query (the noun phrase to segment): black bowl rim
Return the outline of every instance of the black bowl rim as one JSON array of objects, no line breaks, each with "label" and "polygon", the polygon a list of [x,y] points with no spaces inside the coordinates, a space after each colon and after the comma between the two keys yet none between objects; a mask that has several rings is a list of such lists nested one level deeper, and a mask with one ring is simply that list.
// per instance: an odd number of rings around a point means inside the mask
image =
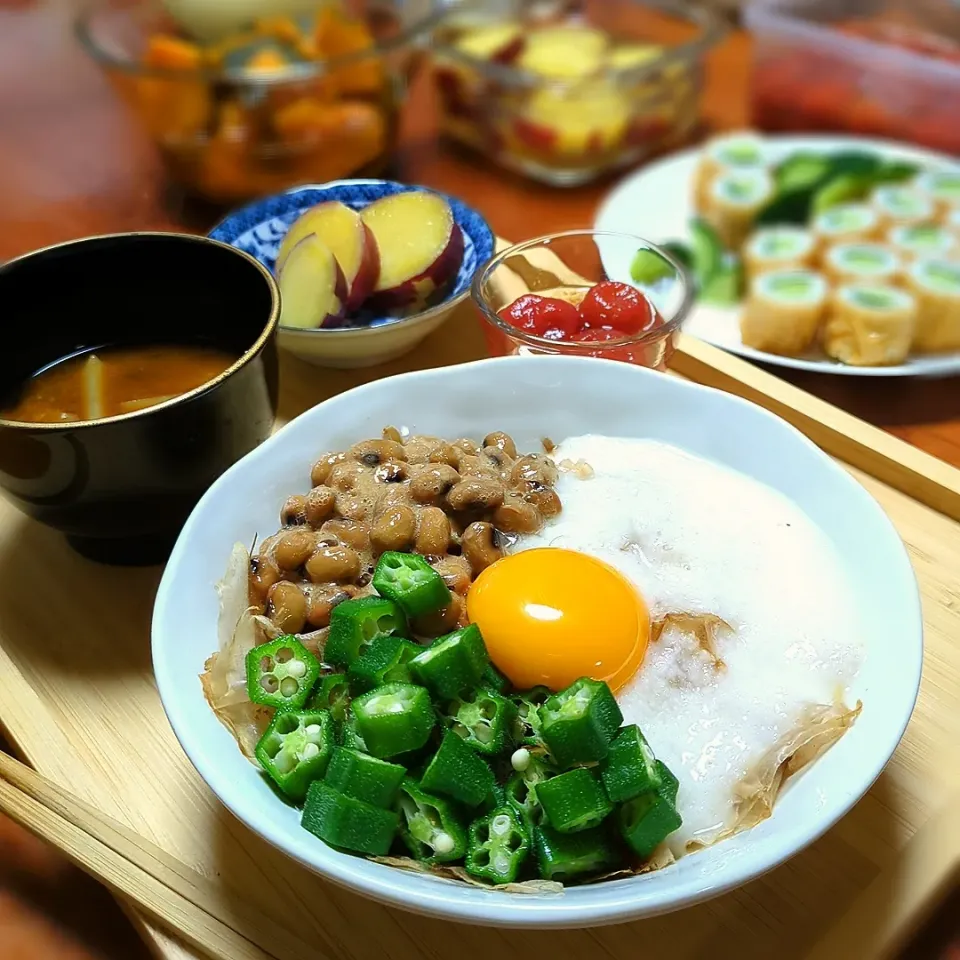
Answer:
[{"label": "black bowl rim", "polygon": [[258,355],[275,334],[279,326],[280,300],[279,290],[273,276],[255,257],[231,245],[196,234],[161,231],[129,231],[88,236],[45,246],[6,261],[0,267],[0,275],[20,263],[56,250],[79,246],[98,241],[145,237],[160,237],[216,246],[244,259],[255,267],[267,284],[271,300],[269,317],[255,341],[238,359],[216,377],[187,392],[152,406],[122,414],[96,419],[46,423],[8,419],[0,416],[0,428],[18,430],[25,432],[61,432],[85,429],[137,419],[167,410],[193,399],[213,389],[245,366]]}]

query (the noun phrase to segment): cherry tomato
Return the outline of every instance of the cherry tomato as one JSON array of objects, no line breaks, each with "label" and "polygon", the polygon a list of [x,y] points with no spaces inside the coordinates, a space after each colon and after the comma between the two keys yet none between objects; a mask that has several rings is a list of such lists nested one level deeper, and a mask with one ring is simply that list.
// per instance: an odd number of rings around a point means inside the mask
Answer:
[{"label": "cherry tomato", "polygon": [[566,301],[534,294],[526,294],[500,310],[498,316],[516,328],[550,339],[557,340],[570,339],[581,325],[581,318],[576,307]]},{"label": "cherry tomato", "polygon": [[626,334],[637,334],[650,328],[655,324],[654,313],[650,304],[642,292],[627,284],[614,281],[604,281],[592,286],[580,304],[580,329],[609,328],[622,331]]}]

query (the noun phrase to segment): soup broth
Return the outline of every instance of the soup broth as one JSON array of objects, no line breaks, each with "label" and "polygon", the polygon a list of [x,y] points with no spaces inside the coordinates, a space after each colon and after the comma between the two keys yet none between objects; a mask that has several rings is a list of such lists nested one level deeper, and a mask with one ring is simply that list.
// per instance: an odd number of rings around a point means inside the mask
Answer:
[{"label": "soup broth", "polygon": [[126,348],[109,348],[68,358],[36,374],[25,384],[15,405],[4,409],[0,415],[7,419],[29,422],[51,423],[98,419],[132,412],[155,405],[190,391],[216,377],[234,363],[235,357],[216,349],[194,346],[170,345]]}]

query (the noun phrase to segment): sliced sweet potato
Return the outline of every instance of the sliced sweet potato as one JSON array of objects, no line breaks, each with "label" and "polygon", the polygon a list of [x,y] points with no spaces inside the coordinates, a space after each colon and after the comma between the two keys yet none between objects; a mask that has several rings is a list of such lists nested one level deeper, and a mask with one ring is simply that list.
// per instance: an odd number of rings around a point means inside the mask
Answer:
[{"label": "sliced sweet potato", "polygon": [[624,44],[611,50],[607,57],[607,65],[616,70],[625,70],[635,68],[645,64],[651,63],[663,55],[663,48],[657,45],[649,44]]},{"label": "sliced sweet potato", "polygon": [[423,191],[412,191],[385,197],[372,203],[360,213],[363,221],[373,234],[379,251],[380,273],[368,305],[376,309],[422,304],[456,275],[463,256],[464,238],[446,201],[438,195]]},{"label": "sliced sweet potato", "polygon": [[514,22],[499,22],[470,29],[457,38],[454,48],[465,55],[477,59],[494,61],[500,63],[512,63],[524,49],[524,41],[520,25]]},{"label": "sliced sweet potato", "polygon": [[344,317],[347,286],[343,273],[332,252],[316,235],[310,234],[298,242],[288,255],[278,276],[281,299],[281,326],[308,329],[335,325]]},{"label": "sliced sweet potato", "polygon": [[531,148],[559,155],[567,155],[609,149],[623,139],[631,116],[631,105],[624,93],[613,84],[603,81],[592,81],[568,90],[545,87],[532,95],[523,116],[516,119],[514,132],[518,139]]},{"label": "sliced sweet potato", "polygon": [[345,306],[347,312],[357,309],[372,291],[379,275],[379,252],[373,235],[358,213],[339,201],[328,201],[309,209],[293,224],[281,243],[277,259],[277,270],[281,271],[288,255],[304,237],[314,233],[333,253],[343,273],[348,289]]},{"label": "sliced sweet potato", "polygon": [[576,80],[592,75],[601,68],[609,42],[606,34],[598,30],[577,26],[561,26],[539,29],[528,34],[523,51],[517,61],[521,67],[547,79],[564,80]]}]

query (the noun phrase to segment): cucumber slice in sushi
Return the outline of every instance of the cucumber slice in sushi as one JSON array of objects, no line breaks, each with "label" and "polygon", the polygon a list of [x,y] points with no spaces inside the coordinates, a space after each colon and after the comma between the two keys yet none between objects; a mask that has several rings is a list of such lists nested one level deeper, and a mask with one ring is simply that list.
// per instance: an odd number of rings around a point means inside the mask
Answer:
[{"label": "cucumber slice in sushi", "polygon": [[913,297],[906,292],[896,288],[882,285],[852,284],[840,288],[837,296],[852,305],[865,310],[884,312],[898,311],[912,308],[914,301]]},{"label": "cucumber slice in sushi", "polygon": [[958,247],[957,238],[948,228],[935,223],[922,223],[895,226],[888,233],[888,239],[891,245],[908,257],[942,257],[953,253]]},{"label": "cucumber slice in sushi", "polygon": [[812,225],[814,232],[825,240],[831,242],[842,240],[851,240],[868,237],[874,233],[879,223],[879,216],[876,210],[865,204],[844,204],[832,207],[816,216]]},{"label": "cucumber slice in sushi", "polygon": [[910,271],[910,276],[920,286],[928,288],[930,291],[951,296],[960,296],[960,263],[936,259],[922,259],[917,262]]},{"label": "cucumber slice in sushi", "polygon": [[838,282],[867,280],[878,281],[892,279],[900,272],[901,264],[900,259],[894,251],[885,245],[876,243],[846,243],[831,247],[824,258],[824,268],[829,276]]},{"label": "cucumber slice in sushi", "polygon": [[787,270],[783,271],[773,271],[757,278],[754,285],[755,296],[773,302],[794,305],[818,303],[823,301],[827,292],[826,282],[820,274],[810,270]]},{"label": "cucumber slice in sushi", "polygon": [[748,208],[753,209],[768,199],[772,189],[772,183],[765,171],[755,170],[731,172],[718,178],[714,183],[711,193],[714,201],[738,208]]},{"label": "cucumber slice in sushi", "polygon": [[707,155],[717,166],[728,169],[760,168],[765,166],[764,144],[761,138],[753,134],[738,134],[723,135],[714,139],[707,145]]},{"label": "cucumber slice in sushi", "polygon": [[872,196],[873,205],[880,215],[889,221],[902,223],[928,221],[934,217],[934,205],[931,198],[915,187],[900,185],[882,185],[875,189]]},{"label": "cucumber slice in sushi", "polygon": [[732,171],[717,177],[712,184],[702,209],[704,218],[713,228],[725,248],[732,251],[738,251],[753,229],[756,218],[768,203],[773,191],[773,183],[768,173],[764,170]]},{"label": "cucumber slice in sushi", "polygon": [[949,208],[960,208],[960,168],[955,169],[937,170],[928,171],[919,175],[915,182],[917,189],[930,197],[939,205]]},{"label": "cucumber slice in sushi", "polygon": [[755,232],[750,239],[744,249],[745,254],[755,261],[789,265],[800,261],[812,254],[815,244],[813,236],[805,229],[788,225],[762,229]]},{"label": "cucumber slice in sushi", "polygon": [[816,251],[815,239],[809,231],[800,227],[788,225],[763,228],[754,232],[743,248],[743,262],[748,277],[753,277],[772,270],[801,269],[811,265]]}]

